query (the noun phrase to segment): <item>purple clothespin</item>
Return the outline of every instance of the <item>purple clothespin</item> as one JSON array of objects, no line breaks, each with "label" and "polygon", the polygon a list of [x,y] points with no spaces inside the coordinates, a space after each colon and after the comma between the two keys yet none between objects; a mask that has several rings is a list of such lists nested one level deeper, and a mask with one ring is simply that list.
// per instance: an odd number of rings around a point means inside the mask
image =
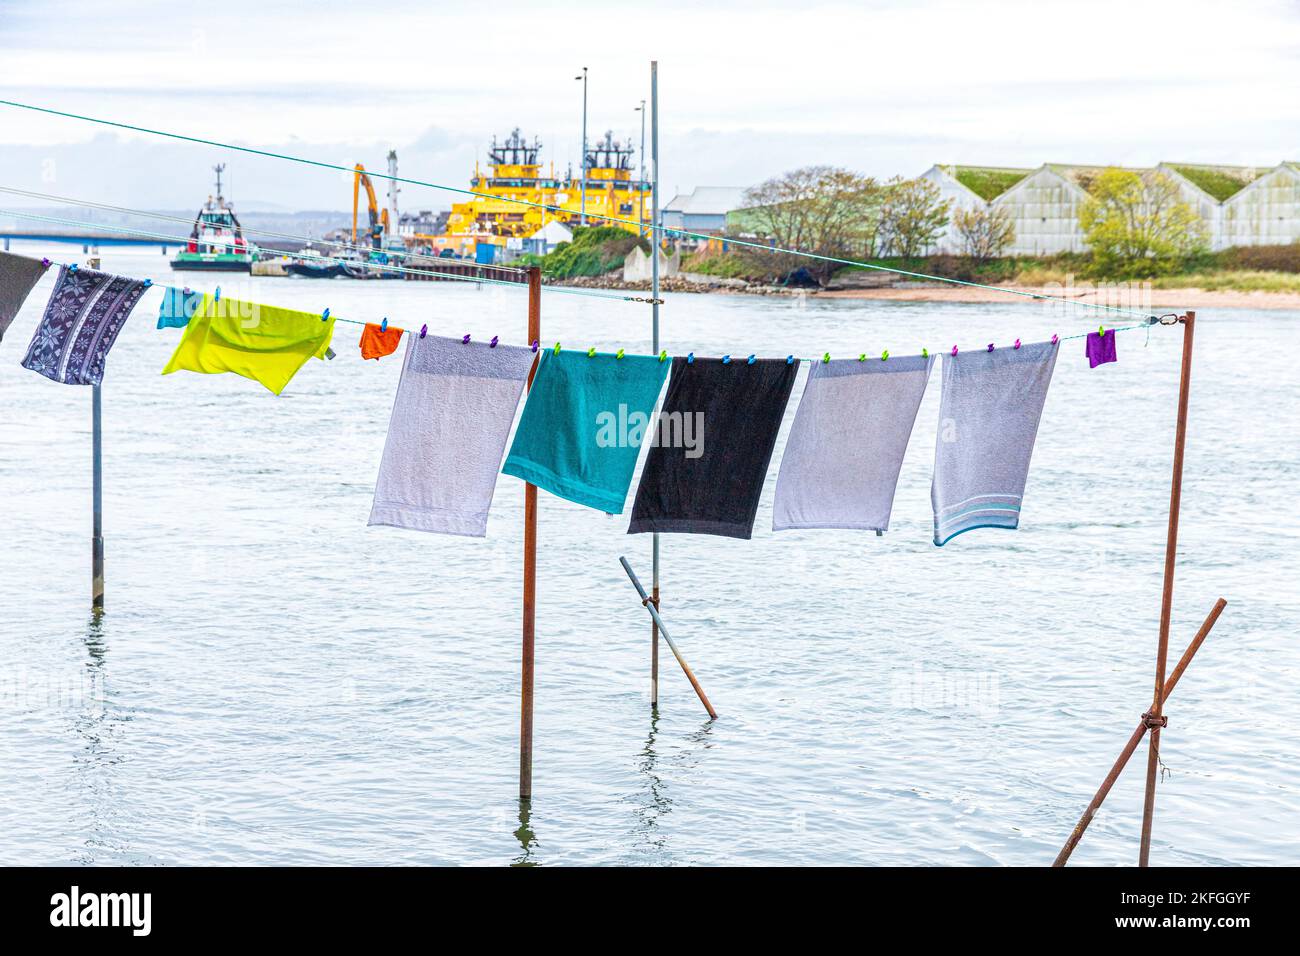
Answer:
[{"label": "purple clothespin", "polygon": [[423,339],[427,334],[427,324],[423,324],[420,333],[420,338]]},{"label": "purple clothespin", "polygon": [[987,351],[990,352],[994,351],[995,348],[994,343],[989,343],[987,347]]},{"label": "purple clothespin", "polygon": [[493,336],[490,342],[490,348],[494,348],[497,347],[499,340],[499,336]]},{"label": "purple clothespin", "polygon": [[468,333],[463,336],[462,344],[469,344],[471,340],[471,336]]},{"label": "purple clothespin", "polygon": [[536,340],[534,340],[531,345],[531,349],[534,353],[538,352],[539,348],[539,342]]},{"label": "purple clothespin", "polygon": [[42,258],[42,263],[43,267],[48,269],[51,264],[51,260],[47,257]]}]

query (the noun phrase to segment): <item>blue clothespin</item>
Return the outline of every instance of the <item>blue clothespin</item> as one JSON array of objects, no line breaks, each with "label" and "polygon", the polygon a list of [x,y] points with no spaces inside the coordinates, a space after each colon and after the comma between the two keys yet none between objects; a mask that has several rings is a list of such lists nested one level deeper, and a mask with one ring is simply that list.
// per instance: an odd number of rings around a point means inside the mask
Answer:
[{"label": "blue clothespin", "polygon": [[724,364],[730,364],[731,360],[730,354],[723,355],[722,362]]},{"label": "blue clothespin", "polygon": [[386,331],[388,326],[388,321],[386,317],[384,317],[380,325],[381,331]]},{"label": "blue clothespin", "polygon": [[499,336],[493,336],[490,342],[490,348],[494,348],[497,347],[499,340]]},{"label": "blue clothespin", "polygon": [[471,340],[471,335],[467,333],[463,337],[462,344],[469,344]]},{"label": "blue clothespin", "polygon": [[143,288],[147,289],[152,286],[152,280],[147,278],[142,282]]},{"label": "blue clothespin", "polygon": [[420,333],[420,338],[423,339],[427,334],[427,324],[423,324]]},{"label": "blue clothespin", "polygon": [[78,266],[75,262],[68,267],[70,272],[74,272],[74,273],[78,270]]},{"label": "blue clothespin", "polygon": [[330,314],[330,310],[327,306],[324,310],[321,317],[322,322],[328,321]]},{"label": "blue clothespin", "polygon": [[687,364],[693,364],[694,360],[694,352],[689,352],[687,358]]},{"label": "blue clothespin", "polygon": [[756,360],[755,354],[750,354],[747,359],[747,365],[753,365]]},{"label": "blue clothespin", "polygon": [[788,365],[792,364],[794,363],[794,359],[793,355],[788,355],[786,361]]}]

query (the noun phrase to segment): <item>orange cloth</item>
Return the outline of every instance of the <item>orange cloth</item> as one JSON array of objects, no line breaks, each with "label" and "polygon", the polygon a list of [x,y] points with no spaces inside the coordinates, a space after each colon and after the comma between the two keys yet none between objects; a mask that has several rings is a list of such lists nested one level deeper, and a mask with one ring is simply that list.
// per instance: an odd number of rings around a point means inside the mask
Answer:
[{"label": "orange cloth", "polygon": [[381,331],[380,325],[367,323],[364,327],[359,343],[363,359],[377,359],[393,353],[400,343],[402,330],[393,326]]}]

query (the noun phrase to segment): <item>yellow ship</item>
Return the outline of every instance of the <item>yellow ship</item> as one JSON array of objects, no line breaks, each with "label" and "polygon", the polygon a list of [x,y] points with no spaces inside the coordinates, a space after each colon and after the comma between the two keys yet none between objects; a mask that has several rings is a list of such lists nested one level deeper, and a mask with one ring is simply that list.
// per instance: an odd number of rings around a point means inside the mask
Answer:
[{"label": "yellow ship", "polygon": [[[538,158],[542,143],[536,139],[529,145],[516,128],[502,145],[494,138],[490,151],[489,174],[484,177],[477,162],[470,188],[481,195],[453,205],[443,235],[415,237],[431,242],[443,252],[487,261],[499,261],[506,246],[521,247],[515,240],[529,239],[550,223],[559,221],[570,228],[581,224],[584,204],[582,176],[556,176],[553,162],[544,176]],[[633,232],[651,217],[651,185],[633,176],[631,143],[619,144],[610,132],[587,149],[585,207],[588,226],[616,225]],[[557,207],[548,209],[507,201],[513,199]],[[611,223],[600,216],[611,216],[631,222]],[[478,251],[485,244],[498,249]]]}]

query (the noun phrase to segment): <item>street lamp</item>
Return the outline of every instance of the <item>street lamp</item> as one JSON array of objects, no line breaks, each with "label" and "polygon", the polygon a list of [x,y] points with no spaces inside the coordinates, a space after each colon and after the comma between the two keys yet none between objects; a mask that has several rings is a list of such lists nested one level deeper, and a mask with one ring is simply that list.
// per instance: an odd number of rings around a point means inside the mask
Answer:
[{"label": "street lamp", "polygon": [[587,85],[588,68],[584,66],[581,75],[575,77],[575,80],[581,80],[583,84],[582,152],[581,171],[582,178],[581,187],[580,225],[586,226],[586,217],[585,213],[586,205],[587,179]]},{"label": "street lamp", "polygon": [[644,211],[645,163],[645,120],[646,112],[644,99],[642,99],[639,106],[633,109],[641,114],[641,136],[639,156],[640,162],[640,173],[637,191],[638,199],[638,215],[641,228],[639,234],[643,235],[645,222]]}]

